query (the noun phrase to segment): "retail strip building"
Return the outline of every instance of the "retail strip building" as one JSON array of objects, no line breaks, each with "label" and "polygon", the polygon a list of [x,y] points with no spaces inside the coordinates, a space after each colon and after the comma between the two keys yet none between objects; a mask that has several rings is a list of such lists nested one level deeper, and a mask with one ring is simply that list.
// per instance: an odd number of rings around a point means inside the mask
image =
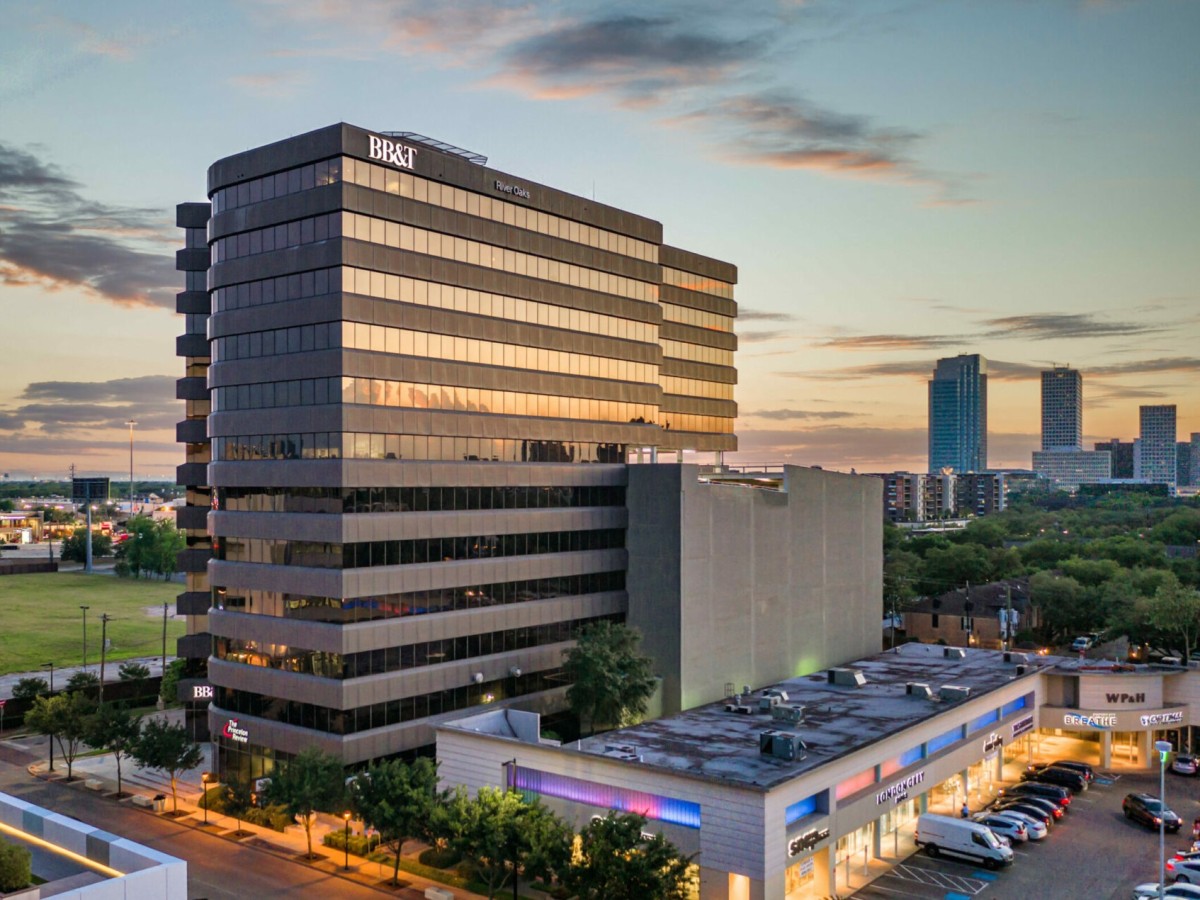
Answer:
[{"label": "retail strip building", "polygon": [[[480,156],[408,133],[373,133],[341,123],[220,160],[209,169],[208,203],[183,204],[186,334],[177,342],[187,364],[188,422],[181,425],[190,511],[185,643],[198,691],[212,694],[207,716],[221,762],[258,777],[305,746],[319,746],[351,764],[430,746],[438,722],[491,703],[550,711],[563,705],[562,657],[582,624],[606,619],[638,624],[663,678],[662,707],[668,712],[722,697],[727,681],[771,681],[877,649],[880,579],[879,486],[872,480],[791,468],[753,479],[728,478],[721,454],[734,448],[734,266],[664,244],[659,222],[486,167]],[[712,453],[704,468],[684,453]]]},{"label": "retail strip building", "polygon": [[680,713],[566,745],[540,739],[537,715],[513,710],[490,711],[439,726],[437,742],[440,775],[446,784],[510,786],[543,800],[578,828],[611,809],[639,812],[686,854],[697,854],[701,900],[804,900],[853,893],[850,875],[882,857],[898,860],[910,853],[917,815],[930,809],[957,815],[964,798],[976,810],[990,797],[1004,764],[1054,757],[1064,739],[1104,769],[1158,765],[1150,750],[1153,740],[1169,740],[1177,749],[1190,745],[1200,703],[1200,669],[1177,666],[1134,666],[922,644],[908,644],[840,667],[779,681]]}]

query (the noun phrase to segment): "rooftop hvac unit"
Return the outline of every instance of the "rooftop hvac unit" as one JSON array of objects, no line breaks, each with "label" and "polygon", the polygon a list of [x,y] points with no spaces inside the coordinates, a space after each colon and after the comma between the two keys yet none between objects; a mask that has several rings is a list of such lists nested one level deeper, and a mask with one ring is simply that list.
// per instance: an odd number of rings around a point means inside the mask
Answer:
[{"label": "rooftop hvac unit", "polygon": [[768,688],[763,691],[763,696],[770,697],[778,697],[781,703],[787,703],[789,699],[789,695],[781,689],[775,688]]},{"label": "rooftop hvac unit", "polygon": [[1023,665],[1028,664],[1029,660],[1027,655],[1025,653],[1008,651],[1003,654],[1003,659],[1005,663],[1010,663]]},{"label": "rooftop hvac unit", "polygon": [[770,730],[760,733],[760,753],[780,759],[789,760],[803,759],[806,755],[807,747],[797,734],[790,732],[784,732]]},{"label": "rooftop hvac unit", "polygon": [[833,668],[828,671],[828,683],[836,685],[854,687],[860,687],[866,683],[866,679],[865,675],[861,670],[850,668]]},{"label": "rooftop hvac unit", "polygon": [[729,703],[724,706],[724,711],[732,713],[746,715],[751,715],[754,711],[752,707],[738,703]]},{"label": "rooftop hvac unit", "polygon": [[782,701],[778,695],[768,694],[759,698],[758,703],[758,708],[760,712],[768,712],[781,705]]},{"label": "rooftop hvac unit", "polygon": [[965,648],[953,647],[945,647],[943,650],[943,657],[947,659],[964,659],[966,654]]},{"label": "rooftop hvac unit", "polygon": [[944,700],[949,701],[958,701],[967,699],[970,695],[972,689],[968,686],[948,685],[942,685],[939,690],[939,697]]},{"label": "rooftop hvac unit", "polygon": [[786,705],[782,704],[771,708],[772,719],[779,720],[792,724],[797,724],[804,721],[804,717],[805,707],[797,705]]},{"label": "rooftop hvac unit", "polygon": [[934,696],[932,691],[929,685],[924,683],[911,683],[906,683],[905,692],[907,696],[912,696],[920,699],[933,700]]},{"label": "rooftop hvac unit", "polygon": [[1018,676],[1022,676],[1026,674],[1028,670],[1029,666],[1022,664],[1015,666],[1015,674]]}]

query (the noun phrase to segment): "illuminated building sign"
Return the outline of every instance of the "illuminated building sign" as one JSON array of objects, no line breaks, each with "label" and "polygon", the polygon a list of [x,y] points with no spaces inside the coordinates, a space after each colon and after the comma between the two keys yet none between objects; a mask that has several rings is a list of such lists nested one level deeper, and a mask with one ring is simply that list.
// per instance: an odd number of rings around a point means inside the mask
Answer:
[{"label": "illuminated building sign", "polygon": [[1170,724],[1179,724],[1183,722],[1183,715],[1182,711],[1176,711],[1174,712],[1160,713],[1140,716],[1140,722],[1143,727],[1147,727]]},{"label": "illuminated building sign", "polygon": [[240,727],[237,719],[228,719],[222,730],[222,736],[231,741],[241,743],[249,743],[249,734],[247,729]]},{"label": "illuminated building sign", "polygon": [[788,848],[788,857],[794,857],[812,849],[818,844],[830,836],[830,832],[828,828],[813,829],[789,841]]},{"label": "illuminated building sign", "polygon": [[193,702],[213,700],[214,695],[214,687],[210,684],[193,684],[191,691],[191,699]]},{"label": "illuminated building sign", "polygon": [[921,770],[894,784],[876,794],[877,805],[881,805],[890,800],[895,800],[897,803],[906,798],[908,794],[908,789],[923,782],[925,775],[925,770]]},{"label": "illuminated building sign", "polygon": [[994,755],[1002,745],[1002,737],[997,733],[992,731],[988,736],[983,745],[983,752],[985,757],[990,757]]},{"label": "illuminated building sign", "polygon": [[526,199],[531,197],[530,191],[519,186],[510,184],[499,180],[494,180],[494,188],[498,191]]},{"label": "illuminated building sign", "polygon": [[1012,723],[1011,730],[1013,739],[1028,731],[1032,730],[1034,720],[1033,716],[1026,716]]},{"label": "illuminated building sign", "polygon": [[415,158],[416,149],[375,135],[369,135],[369,158],[383,161],[399,168],[412,169]]},{"label": "illuminated building sign", "polygon": [[1108,729],[1116,726],[1118,717],[1114,714],[1063,714],[1063,724],[1067,727],[1074,727]]}]

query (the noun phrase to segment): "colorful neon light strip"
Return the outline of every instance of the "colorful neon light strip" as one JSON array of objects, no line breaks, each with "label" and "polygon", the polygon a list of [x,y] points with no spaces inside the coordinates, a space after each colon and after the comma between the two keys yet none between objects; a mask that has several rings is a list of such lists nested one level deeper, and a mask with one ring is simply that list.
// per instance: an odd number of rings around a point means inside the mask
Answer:
[{"label": "colorful neon light strip", "polygon": [[610,786],[571,777],[517,766],[514,785],[516,789],[550,797],[554,797],[604,809],[638,813],[649,819],[697,829],[701,826],[701,809],[698,803]]}]

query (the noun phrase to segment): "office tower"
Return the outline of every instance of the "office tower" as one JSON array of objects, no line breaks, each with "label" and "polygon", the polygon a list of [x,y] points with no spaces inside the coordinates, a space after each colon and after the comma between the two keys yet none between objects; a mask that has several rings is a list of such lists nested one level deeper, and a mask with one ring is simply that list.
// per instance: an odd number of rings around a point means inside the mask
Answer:
[{"label": "office tower", "polygon": [[1187,487],[1200,486],[1200,433],[1191,433],[1189,441],[1183,441],[1177,442],[1177,475],[1176,482],[1178,487]]},{"label": "office tower", "polygon": [[319,746],[351,764],[429,745],[437,719],[475,705],[524,698],[532,709],[562,702],[562,652],[583,624],[626,616],[627,459],[654,461],[662,454],[734,450],[734,266],[663,244],[660,223],[486,167],[485,158],[411,133],[375,133],[341,124],[221,159],[209,169],[208,204],[180,206],[189,246],[208,247],[207,295],[188,304],[188,365],[204,358],[200,341],[208,330],[211,464],[184,483],[212,485],[212,610],[196,624],[212,634],[210,719],[222,762],[258,775],[306,745]]},{"label": "office tower", "polygon": [[1068,367],[1055,366],[1052,370],[1042,371],[1041,376],[1042,425],[1042,450],[1065,449],[1082,450],[1082,380],[1081,373]]},{"label": "office tower", "polygon": [[978,354],[963,355],[938,360],[928,391],[929,471],[934,474],[948,468],[956,473],[979,471],[987,469],[987,360]]},{"label": "office tower", "polygon": [[1130,479],[1134,477],[1133,472],[1134,446],[1133,442],[1124,442],[1115,438],[1108,442],[1094,442],[1094,450],[1110,452],[1111,458],[1111,477],[1117,479]]},{"label": "office tower", "polygon": [[1166,405],[1139,406],[1140,431],[1134,454],[1134,478],[1174,485],[1176,478],[1176,405]]},{"label": "office tower", "polygon": [[1190,471],[1191,477],[1190,486],[1200,486],[1200,433],[1191,433],[1189,453],[1190,457]]}]

